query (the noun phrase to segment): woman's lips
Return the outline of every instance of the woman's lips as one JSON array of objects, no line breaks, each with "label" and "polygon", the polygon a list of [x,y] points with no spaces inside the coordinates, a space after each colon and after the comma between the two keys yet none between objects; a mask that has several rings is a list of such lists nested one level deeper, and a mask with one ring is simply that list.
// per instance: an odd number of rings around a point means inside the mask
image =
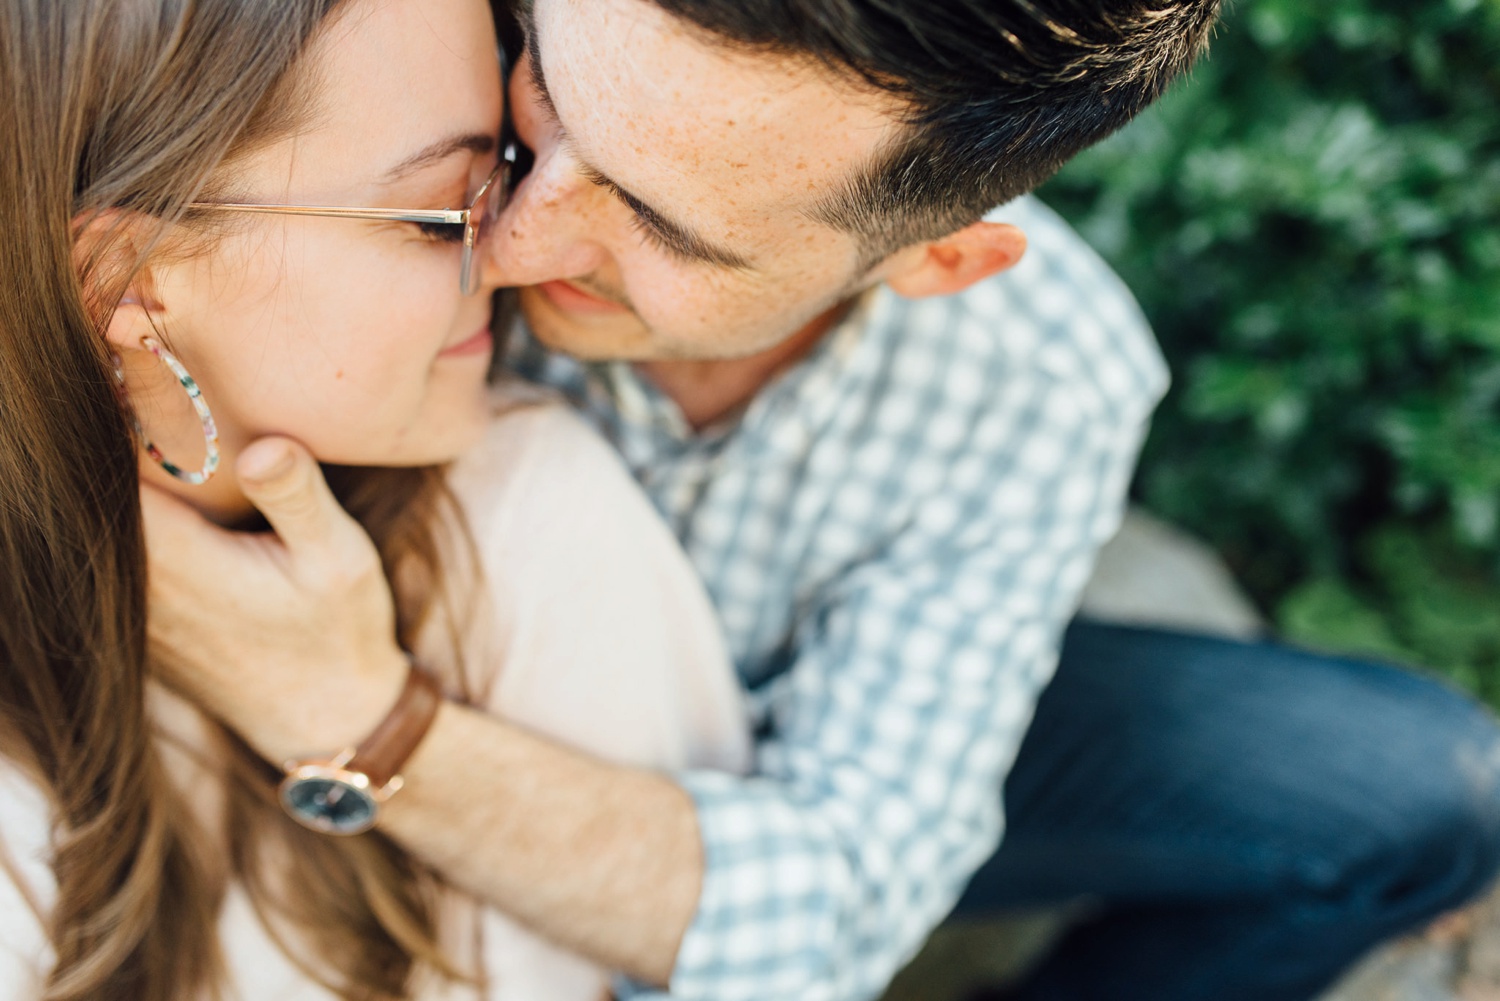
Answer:
[{"label": "woman's lips", "polygon": [[585,291],[568,281],[558,280],[542,283],[537,286],[552,304],[565,312],[595,314],[616,314],[628,312],[627,308],[619,304],[599,297]]},{"label": "woman's lips", "polygon": [[487,354],[492,350],[494,338],[487,324],[469,338],[445,349],[439,353],[439,357],[458,357],[482,354]]}]

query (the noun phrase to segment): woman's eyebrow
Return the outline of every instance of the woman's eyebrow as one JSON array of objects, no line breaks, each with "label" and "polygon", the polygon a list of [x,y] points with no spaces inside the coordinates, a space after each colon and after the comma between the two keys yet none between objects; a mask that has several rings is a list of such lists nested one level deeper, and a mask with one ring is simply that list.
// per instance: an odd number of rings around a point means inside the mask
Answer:
[{"label": "woman's eyebrow", "polygon": [[398,163],[388,171],[380,183],[390,184],[405,178],[415,172],[442,160],[458,152],[470,152],[477,155],[487,155],[495,151],[499,142],[495,134],[465,133],[451,136],[432,143]]}]

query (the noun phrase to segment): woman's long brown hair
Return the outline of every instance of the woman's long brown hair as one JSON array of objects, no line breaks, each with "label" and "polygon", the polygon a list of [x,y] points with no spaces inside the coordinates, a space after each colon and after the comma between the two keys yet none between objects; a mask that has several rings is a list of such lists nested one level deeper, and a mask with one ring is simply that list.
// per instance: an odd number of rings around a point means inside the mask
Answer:
[{"label": "woman's long brown hair", "polygon": [[[164,235],[228,163],[295,126],[299,114],[298,57],[345,0],[0,0],[0,754],[29,772],[53,800],[56,898],[47,921],[56,959],[44,998],[165,1000],[220,994],[224,972],[216,933],[224,870],[205,855],[205,841],[163,770],[147,710],[146,576],[135,441],[114,385],[101,325],[143,257],[140,227],[131,229],[131,254],[106,235],[79,261],[78,222],[111,209],[156,222]],[[309,947],[287,949],[309,972],[346,999],[403,997],[421,965],[455,976],[438,947],[430,876],[379,834],[332,840],[296,828],[270,801],[274,773],[239,746],[228,785],[232,867],[274,933],[304,935]],[[337,492],[376,540],[388,568],[429,584],[441,579],[434,527],[444,495],[438,470],[337,470]],[[402,632],[408,639],[432,603],[426,589],[407,589],[398,601]]]}]

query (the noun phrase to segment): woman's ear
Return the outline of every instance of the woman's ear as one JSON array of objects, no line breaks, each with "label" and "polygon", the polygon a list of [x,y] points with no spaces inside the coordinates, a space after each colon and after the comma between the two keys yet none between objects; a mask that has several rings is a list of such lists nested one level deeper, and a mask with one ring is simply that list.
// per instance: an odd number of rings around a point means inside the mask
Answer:
[{"label": "woman's ear", "polygon": [[143,271],[132,282],[109,317],[104,329],[105,338],[116,351],[140,348],[143,337],[160,336],[162,307],[152,296],[148,275]]},{"label": "woman's ear", "polygon": [[897,293],[910,298],[918,298],[953,294],[962,291],[977,282],[1014,266],[1022,257],[1026,248],[1026,236],[1014,225],[981,221],[970,225],[946,237],[907,248],[896,255],[884,280]]},{"label": "woman's ear", "polygon": [[[111,210],[92,214],[86,218],[75,220],[74,265],[80,276],[86,303],[102,327],[107,341],[117,350],[139,348],[141,339],[158,331],[162,305],[155,293],[149,268],[141,261],[139,248],[126,213]],[[121,283],[128,283],[122,294]]]}]

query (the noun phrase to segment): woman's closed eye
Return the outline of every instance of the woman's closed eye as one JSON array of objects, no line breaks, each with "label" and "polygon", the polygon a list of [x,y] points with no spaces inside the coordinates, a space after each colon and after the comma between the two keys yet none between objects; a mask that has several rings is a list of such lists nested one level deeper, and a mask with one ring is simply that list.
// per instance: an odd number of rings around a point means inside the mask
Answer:
[{"label": "woman's closed eye", "polygon": [[437,243],[462,243],[466,227],[461,223],[440,223],[420,222],[413,224],[426,240]]}]

